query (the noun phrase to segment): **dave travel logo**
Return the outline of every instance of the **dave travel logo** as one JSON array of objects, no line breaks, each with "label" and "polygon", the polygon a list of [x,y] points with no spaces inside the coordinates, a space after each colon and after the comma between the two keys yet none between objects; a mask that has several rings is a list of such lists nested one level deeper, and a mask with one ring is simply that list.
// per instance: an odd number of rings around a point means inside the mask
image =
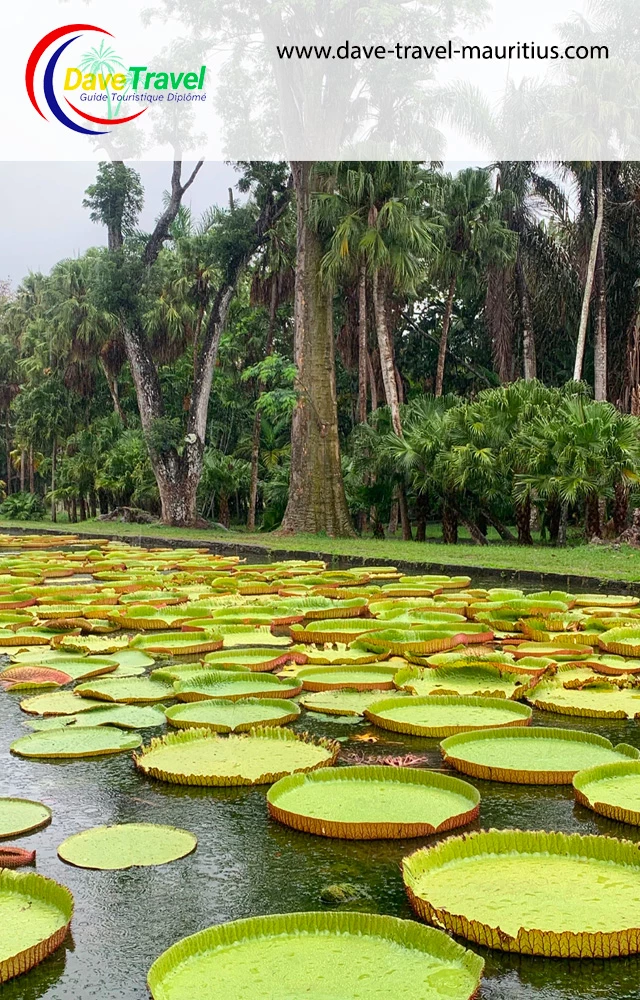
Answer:
[{"label": "dave travel logo", "polygon": [[[91,24],[71,24],[48,32],[34,47],[27,62],[25,78],[27,93],[32,106],[43,119],[48,120],[40,105],[35,88],[42,92],[40,99],[57,121],[74,132],[91,136],[107,134],[114,126],[127,123],[139,117],[153,104],[206,102],[204,89],[207,66],[203,65],[196,70],[150,70],[147,65],[126,65],[107,40],[114,37],[110,32]],[[98,44],[83,52],[78,44],[67,54],[68,47],[84,38],[86,32],[103,36]],[[131,105],[144,104],[143,108],[132,114],[122,114]],[[72,54],[76,63],[59,62],[66,52],[66,61]],[[85,124],[102,127],[97,129]]]}]

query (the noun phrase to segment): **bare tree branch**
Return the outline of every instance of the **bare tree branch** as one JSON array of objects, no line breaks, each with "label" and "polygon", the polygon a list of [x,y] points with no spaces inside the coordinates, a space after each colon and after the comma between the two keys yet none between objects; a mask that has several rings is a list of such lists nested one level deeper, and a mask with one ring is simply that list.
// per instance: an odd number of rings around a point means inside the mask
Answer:
[{"label": "bare tree branch", "polygon": [[203,160],[199,160],[184,186],[181,182],[182,161],[176,160],[173,164],[171,182],[171,192],[169,202],[166,208],[159,218],[145,248],[143,256],[143,261],[146,266],[153,265],[164,243],[169,236],[170,228],[176,217],[180,208],[183,196],[194,181],[203,164]]}]

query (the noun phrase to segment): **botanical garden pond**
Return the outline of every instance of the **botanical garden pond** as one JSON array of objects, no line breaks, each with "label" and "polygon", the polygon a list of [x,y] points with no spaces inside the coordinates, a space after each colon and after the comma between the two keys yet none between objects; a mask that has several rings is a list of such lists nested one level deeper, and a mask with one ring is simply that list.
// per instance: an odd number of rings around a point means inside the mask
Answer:
[{"label": "botanical garden pond", "polygon": [[[71,997],[141,1000],[149,995],[145,980],[152,963],[174,943],[209,926],[252,916],[303,911],[358,911],[416,920],[403,883],[401,860],[421,848],[436,844],[451,834],[409,839],[353,840],[311,835],[270,818],[266,803],[267,784],[227,787],[176,784],[150,777],[132,763],[130,752],[67,760],[9,754],[9,745],[33,732],[26,724],[42,718],[20,709],[20,703],[39,691],[0,692],[0,796],[33,799],[52,810],[53,822],[35,832],[3,841],[37,852],[36,871],[68,887],[76,901],[71,931],[61,946],[38,966],[0,985],[3,1000],[61,999]],[[640,841],[640,827],[610,819],[578,803],[571,784],[521,784],[461,775],[442,760],[441,737],[416,736],[374,725],[361,716],[340,716],[305,710],[285,728],[339,744],[338,767],[403,757],[404,763],[466,780],[480,793],[480,814],[463,831],[498,829],[547,830]],[[479,997],[493,1000],[636,1000],[640,978],[640,958],[552,959],[492,950],[458,938],[486,961]],[[98,826],[131,823],[168,824],[196,835],[197,850],[167,864],[121,870],[93,870],[64,863],[56,851],[73,834]],[[197,606],[206,592],[219,597],[225,589],[203,569],[214,557],[189,551],[145,556],[141,570],[138,550],[130,550],[132,565],[119,579],[140,577],[139,592],[153,609],[160,562],[168,593],[189,587],[189,602]],[[533,707],[531,726],[599,734],[616,746],[640,747],[640,731],[634,719],[559,714]],[[494,643],[486,641],[487,620],[480,619],[483,649],[517,649],[515,638],[528,639],[515,624],[528,616],[514,595],[482,595],[460,580],[456,592],[469,595],[457,604],[492,604]],[[607,618],[588,614],[588,605],[575,606],[566,594],[565,607],[547,609],[547,644],[563,649],[556,627],[563,618],[567,638],[579,628],[589,632],[590,663],[607,654],[596,638],[607,634]],[[65,564],[68,553],[88,552],[84,547],[30,549],[0,555],[0,573],[9,575],[21,564],[27,573],[40,561],[40,577],[30,585],[34,596],[53,584],[41,567]],[[282,567],[282,594],[235,594],[235,606],[269,609],[304,598],[305,582]],[[578,698],[592,686],[565,688],[556,665],[581,662],[546,650],[544,676],[535,676],[537,683],[557,684]],[[402,610],[392,573],[368,583],[367,602],[392,601]],[[417,664],[416,658],[442,655],[422,647],[405,666],[415,683],[428,684],[435,664]],[[76,561],[77,576],[55,579],[55,587],[96,585],[84,561]],[[611,695],[603,689],[605,674],[595,675],[593,689],[606,697],[634,697],[635,687],[611,686]],[[327,886],[354,886],[355,898],[328,904]],[[135,619],[133,602],[111,605],[132,610],[122,631],[94,633],[106,640],[140,631],[126,626]],[[615,613],[617,629],[634,630],[632,600]],[[203,660],[201,653],[159,658],[153,669]],[[320,653],[324,645],[307,641],[321,618],[303,619],[307,649]],[[422,634],[429,617],[420,622],[399,622],[393,643],[412,628]],[[129,558],[120,545],[103,548],[113,563]],[[277,668],[291,678],[311,664],[296,663]],[[349,600],[344,591],[359,592],[345,577],[334,600]],[[438,586],[422,581],[426,602],[437,597]],[[3,645],[2,670],[20,647]],[[285,643],[293,623],[271,629]],[[102,568],[102,594],[117,582]],[[165,730],[141,730],[144,745]],[[68,628],[56,633],[74,639],[87,634]],[[210,618],[203,619],[200,635],[212,633]],[[324,594],[336,581],[312,584]],[[388,653],[376,648],[376,659],[389,664]],[[584,659],[574,675],[591,669]],[[227,631],[228,642],[235,643],[238,633]],[[442,591],[454,602],[455,587]],[[442,640],[441,649],[461,648]],[[504,619],[514,611],[510,630]],[[390,690],[379,690],[381,703]],[[558,594],[547,599],[562,605]],[[272,646],[278,654],[289,646]],[[634,674],[623,674],[630,686]],[[72,599],[62,592],[55,600]]]}]

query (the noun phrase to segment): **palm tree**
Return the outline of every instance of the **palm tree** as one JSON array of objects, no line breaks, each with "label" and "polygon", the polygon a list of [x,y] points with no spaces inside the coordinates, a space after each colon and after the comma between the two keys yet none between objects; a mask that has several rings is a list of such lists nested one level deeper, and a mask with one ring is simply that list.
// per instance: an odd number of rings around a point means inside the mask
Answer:
[{"label": "palm tree", "polygon": [[[79,63],[79,68],[85,72],[96,76],[100,74],[104,77],[118,73],[126,73],[127,68],[115,51],[103,39],[97,47],[93,47],[84,54]],[[118,111],[123,107],[123,102],[119,101],[115,114],[113,112],[110,88],[104,88],[107,100],[107,118],[117,117]]]},{"label": "palm tree", "polygon": [[454,176],[448,175],[442,179],[438,218],[442,221],[443,237],[433,264],[433,277],[446,282],[447,290],[436,371],[435,396],[442,396],[446,353],[455,293],[459,280],[471,276],[475,277],[492,267],[504,268],[515,259],[517,239],[502,220],[500,201],[493,192],[487,171],[469,168]]}]

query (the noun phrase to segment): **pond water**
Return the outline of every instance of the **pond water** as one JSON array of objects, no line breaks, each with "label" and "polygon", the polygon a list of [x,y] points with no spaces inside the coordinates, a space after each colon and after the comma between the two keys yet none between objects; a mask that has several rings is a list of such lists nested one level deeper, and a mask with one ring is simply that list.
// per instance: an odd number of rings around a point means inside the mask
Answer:
[{"label": "pond water", "polygon": [[[1,1000],[71,999],[140,1000],[147,998],[146,973],[157,956],[175,941],[212,924],[258,914],[322,909],[321,892],[326,885],[343,882],[357,883],[364,896],[350,908],[411,918],[399,868],[402,857],[434,839],[364,842],[331,840],[296,832],[268,818],[265,800],[266,788],[204,789],[174,786],[146,778],[135,769],[128,754],[76,761],[31,761],[7,755],[9,742],[27,732],[18,703],[22,695],[0,695],[0,731],[4,749],[0,758],[0,794],[38,799],[53,809],[53,822],[45,829],[11,842],[37,850],[37,870],[67,885],[76,897],[72,934],[60,950],[31,972],[0,986]],[[640,958],[601,961],[563,961],[507,955],[476,948],[486,960],[485,978],[479,996],[485,1000],[637,1000],[640,995]],[[56,848],[67,836],[91,826],[135,821],[173,824],[191,831],[199,837],[196,853],[165,866],[117,872],[89,871],[68,866],[57,858]],[[571,787],[521,786],[473,780],[482,797],[480,820],[474,828],[513,827],[602,834],[639,841],[640,829],[607,820],[575,804]],[[378,743],[350,742],[345,745],[365,757],[369,754],[427,753],[429,767],[444,770],[437,741],[382,731],[362,722],[355,725],[318,719],[309,712],[292,728],[339,739],[371,734]],[[640,747],[640,728],[637,723],[590,719],[578,720],[536,711],[532,724],[586,729]]]}]

